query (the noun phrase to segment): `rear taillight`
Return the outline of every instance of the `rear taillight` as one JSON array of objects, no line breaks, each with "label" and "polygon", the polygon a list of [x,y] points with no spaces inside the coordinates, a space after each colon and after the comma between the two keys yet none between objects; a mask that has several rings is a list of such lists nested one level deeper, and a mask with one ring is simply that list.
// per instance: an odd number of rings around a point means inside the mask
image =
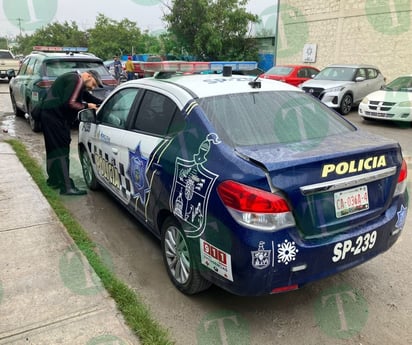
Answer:
[{"label": "rear taillight", "polygon": [[102,81],[104,85],[113,86],[117,86],[118,83],[117,80],[113,79],[106,79],[102,80]]},{"label": "rear taillight", "polygon": [[294,219],[288,204],[284,198],[279,195],[270,193],[253,187],[248,186],[232,181],[225,181],[216,188],[222,201],[235,220],[242,225],[255,230],[272,231],[296,225]]},{"label": "rear taillight", "polygon": [[40,81],[36,83],[36,87],[37,86],[41,88],[50,88],[53,83],[53,81],[51,80],[40,80]]},{"label": "rear taillight", "polygon": [[396,196],[405,192],[407,185],[407,165],[405,160],[403,160],[396,187],[394,194],[394,196]]}]

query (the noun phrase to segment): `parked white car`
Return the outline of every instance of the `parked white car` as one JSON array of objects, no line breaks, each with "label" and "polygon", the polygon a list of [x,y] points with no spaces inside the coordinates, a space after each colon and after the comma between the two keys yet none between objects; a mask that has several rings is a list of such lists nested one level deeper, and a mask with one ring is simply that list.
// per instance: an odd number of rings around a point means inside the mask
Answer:
[{"label": "parked white car", "polygon": [[385,78],[376,66],[370,65],[352,65],[337,64],[328,66],[322,70],[313,78],[299,85],[305,92],[309,93],[318,98],[329,107],[338,110],[342,115],[346,115],[351,111],[352,107],[358,105],[367,94],[380,89],[385,85]]},{"label": "parked white car", "polygon": [[366,96],[359,105],[358,114],[363,118],[367,120],[370,119],[378,119],[395,121],[412,122],[412,74],[398,77],[390,83],[383,89],[372,93]]}]

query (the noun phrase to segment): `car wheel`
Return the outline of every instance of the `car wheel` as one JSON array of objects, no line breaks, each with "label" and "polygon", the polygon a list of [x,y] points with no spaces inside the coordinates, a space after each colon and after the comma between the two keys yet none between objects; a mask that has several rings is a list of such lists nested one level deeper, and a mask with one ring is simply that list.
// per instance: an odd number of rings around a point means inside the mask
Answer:
[{"label": "car wheel", "polygon": [[24,112],[18,108],[13,94],[10,89],[10,94],[11,100],[13,111],[16,116],[20,117],[24,116]]},{"label": "car wheel", "polygon": [[189,295],[195,294],[207,289],[211,286],[211,283],[202,277],[199,272],[195,267],[194,257],[190,248],[184,232],[178,222],[172,218],[168,218],[165,222],[162,228],[161,243],[163,259],[169,276],[173,284],[182,292]]},{"label": "car wheel", "polygon": [[39,120],[35,120],[32,116],[32,109],[33,107],[31,103],[29,103],[27,107],[28,111],[28,120],[31,128],[33,132],[40,132],[41,130],[41,123]]},{"label": "car wheel", "polygon": [[80,160],[84,179],[88,188],[92,190],[96,190],[99,189],[99,183],[94,172],[91,160],[88,154],[85,149],[81,149],[80,152]]},{"label": "car wheel", "polygon": [[340,106],[340,112],[342,115],[346,115],[351,111],[353,100],[351,95],[349,94],[345,94],[342,99]]}]

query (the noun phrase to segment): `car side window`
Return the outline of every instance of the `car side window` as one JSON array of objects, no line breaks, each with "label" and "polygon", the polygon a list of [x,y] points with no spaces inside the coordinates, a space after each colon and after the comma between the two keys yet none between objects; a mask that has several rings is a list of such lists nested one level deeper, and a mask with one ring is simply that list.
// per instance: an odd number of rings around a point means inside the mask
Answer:
[{"label": "car side window", "polygon": [[25,74],[28,75],[33,75],[34,73],[34,71],[36,60],[35,58],[31,58],[29,62],[27,67],[26,72]]},{"label": "car side window", "polygon": [[30,60],[30,58],[25,58],[27,59],[24,59],[20,68],[19,75],[25,75],[27,70],[28,65]]},{"label": "car side window", "polygon": [[128,116],[133,104],[140,89],[134,88],[127,88],[122,90],[121,90],[115,94],[106,102],[104,106],[99,112],[98,117],[98,121],[105,125],[122,129],[125,129]]},{"label": "car side window", "polygon": [[33,74],[36,75],[40,75],[41,73],[40,74],[41,68],[41,62],[36,59],[32,59],[36,61],[34,61],[33,70]]},{"label": "car side window", "polygon": [[355,78],[362,77],[366,79],[366,73],[364,68],[359,68],[357,71]]},{"label": "car side window", "polygon": [[314,69],[310,68],[309,67],[307,77],[312,78],[312,76],[316,76],[318,73],[318,71]]},{"label": "car side window", "polygon": [[378,72],[377,70],[372,68],[368,68],[367,71],[367,79],[373,79],[377,77],[378,76]]},{"label": "car side window", "polygon": [[298,77],[302,78],[306,78],[308,73],[307,74],[307,69],[303,68],[299,70],[297,74]]},{"label": "car side window", "polygon": [[174,102],[164,95],[154,92],[149,90],[145,93],[134,124],[133,129],[163,136],[168,134],[176,128],[170,125],[175,122],[175,115],[177,113],[177,107]]}]

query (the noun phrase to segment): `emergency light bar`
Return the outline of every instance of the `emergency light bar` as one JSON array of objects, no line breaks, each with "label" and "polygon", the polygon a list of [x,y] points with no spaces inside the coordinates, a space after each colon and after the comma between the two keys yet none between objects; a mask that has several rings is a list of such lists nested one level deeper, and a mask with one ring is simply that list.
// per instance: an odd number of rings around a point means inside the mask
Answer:
[{"label": "emergency light bar", "polygon": [[200,72],[210,70],[210,62],[197,62],[175,61],[168,61],[166,62],[145,62],[141,63],[142,69],[146,71],[157,72],[176,72],[189,73]]},{"label": "emergency light bar", "polygon": [[157,72],[169,72],[192,73],[208,71],[222,71],[224,67],[228,66],[232,67],[232,70],[252,70],[257,68],[257,62],[253,61],[243,61],[245,62],[231,61],[202,62],[196,61],[192,62],[180,61],[166,61],[162,62],[142,62],[141,65],[142,69],[146,71]]},{"label": "emergency light bar", "polygon": [[67,47],[47,46],[34,46],[33,49],[34,51],[51,52],[87,52],[89,48],[85,47]]}]

